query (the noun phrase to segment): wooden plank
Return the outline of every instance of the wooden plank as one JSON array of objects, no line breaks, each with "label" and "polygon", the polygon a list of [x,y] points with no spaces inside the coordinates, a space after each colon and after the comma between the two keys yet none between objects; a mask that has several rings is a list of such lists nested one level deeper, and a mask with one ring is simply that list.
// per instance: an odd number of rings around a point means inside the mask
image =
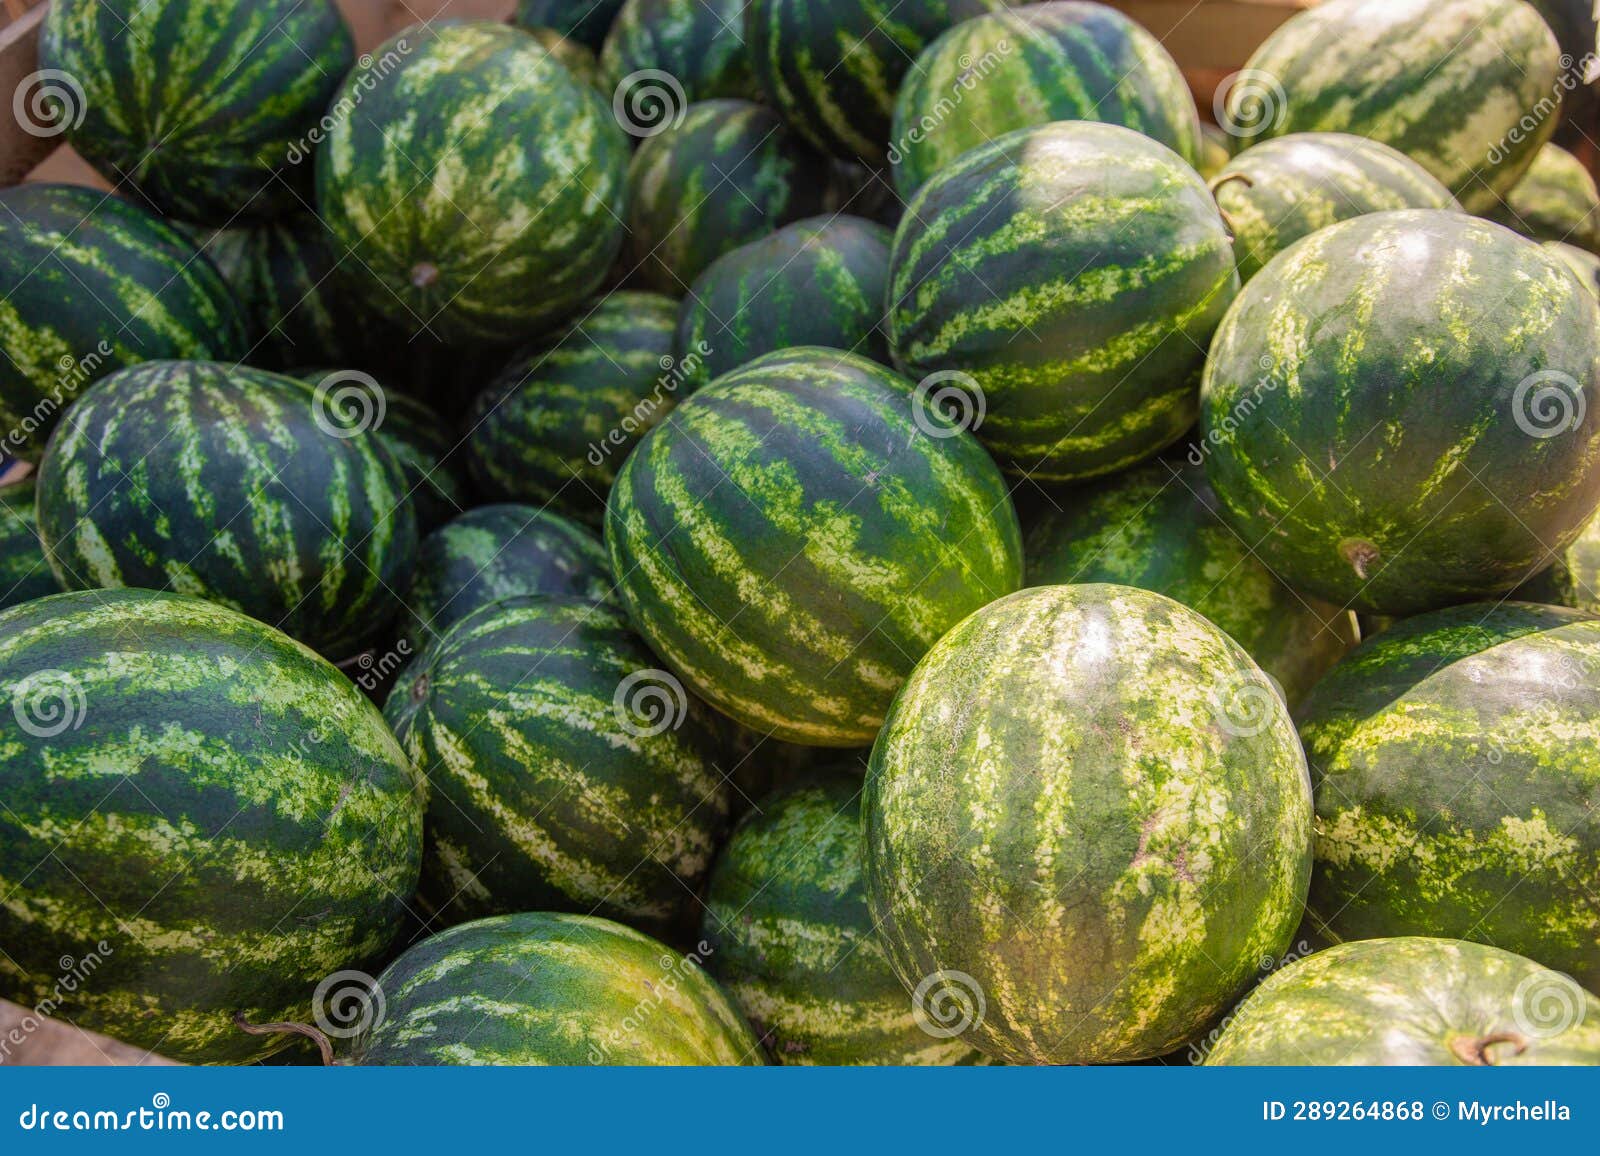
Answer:
[{"label": "wooden plank", "polygon": [[162,1057],[48,1017],[38,1017],[33,1012],[0,998],[0,1066],[36,1066],[59,1065],[102,1066],[114,1065],[167,1066],[173,1062]]},{"label": "wooden plank", "polygon": [[[0,30],[0,96],[9,104],[29,76],[38,70],[37,42],[39,30],[48,6],[41,4]],[[0,114],[0,186],[15,184],[60,144],[57,138],[30,134],[8,106]]]}]

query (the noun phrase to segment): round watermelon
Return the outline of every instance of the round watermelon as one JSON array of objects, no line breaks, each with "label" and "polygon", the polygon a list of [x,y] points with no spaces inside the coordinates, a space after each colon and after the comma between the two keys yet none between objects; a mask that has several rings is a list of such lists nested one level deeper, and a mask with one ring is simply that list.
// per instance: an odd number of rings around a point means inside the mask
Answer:
[{"label": "round watermelon", "polygon": [[448,343],[506,343],[533,337],[573,312],[602,282],[622,243],[621,217],[628,141],[603,99],[527,34],[507,26],[482,23],[448,23],[403,33],[383,46],[346,81],[335,107],[359,101],[359,113],[337,120],[317,160],[317,211],[359,271],[367,307],[414,332],[426,330]]},{"label": "round watermelon", "polygon": [[693,104],[673,127],[643,141],[628,170],[627,246],[623,262],[630,285],[681,297],[704,269],[723,254],[769,234],[791,221],[817,212],[823,193],[816,175],[823,162],[788,129],[774,111],[744,100],[720,99]]},{"label": "round watermelon", "polygon": [[1392,626],[1351,654],[1314,688],[1299,712],[1300,730],[1316,787],[1317,847],[1310,906],[1341,939],[1418,934],[1472,939],[1531,956],[1593,987],[1600,984],[1600,820],[1600,691],[1592,674],[1600,665],[1600,618],[1570,609],[1509,602],[1473,604],[1416,616]]},{"label": "round watermelon", "polygon": [[408,752],[432,783],[421,899],[448,923],[482,915],[541,909],[596,911],[663,932],[675,925],[708,870],[729,810],[719,744],[702,708],[654,659],[616,611],[586,598],[540,596],[509,599],[486,606],[457,623],[408,667],[390,693],[384,712]]},{"label": "round watermelon", "polygon": [[243,318],[225,281],[182,233],[135,205],[85,186],[27,184],[0,191],[0,337],[6,356],[0,359],[0,417],[8,431],[5,449],[25,453],[38,450],[68,404],[88,384],[123,367],[159,358],[242,358],[249,348]]},{"label": "round watermelon", "polygon": [[1343,943],[1301,959],[1273,975],[1232,1013],[1206,1063],[1224,1066],[1519,1066],[1600,1065],[1600,1001],[1565,976],[1523,956],[1479,944],[1439,938],[1397,937]]},{"label": "round watermelon", "polygon": [[1443,183],[1469,211],[1484,211],[1516,183],[1556,126],[1562,64],[1557,40],[1535,10],[1521,0],[1330,0],[1290,18],[1257,48],[1229,88],[1219,119],[1234,135],[1254,140],[1300,132],[1344,132],[1386,143],[1409,156]]},{"label": "round watermelon", "polygon": [[1600,500],[1600,304],[1558,257],[1498,226],[1449,211],[1414,210],[1365,215],[1321,230],[1289,247],[1247,284],[1212,341],[1202,395],[1203,451],[1221,515],[1275,572],[1296,589],[1367,612],[1403,614],[1509,590],[1573,540]]},{"label": "round watermelon", "polygon": [[0,487],[0,609],[59,592],[61,588],[47,562],[38,532],[35,505],[35,481],[31,478]]},{"label": "round watermelon", "polygon": [[[278,1050],[286,1036],[250,1036],[234,1027],[236,1013],[255,1023],[309,1020],[314,989],[325,977],[380,957],[400,929],[419,872],[423,787],[377,711],[334,667],[273,629],[213,603],[140,589],[63,593],[0,614],[0,699],[10,704],[0,761],[0,872],[9,893],[0,910],[0,995],[30,1007],[52,1000],[60,1017],[184,1062],[246,1062]],[[93,950],[97,960],[90,980],[64,989],[61,973]]]},{"label": "round watermelon", "polygon": [[1378,142],[1342,133],[1316,132],[1277,137],[1251,146],[1227,163],[1211,182],[1216,201],[1232,234],[1241,280],[1248,281],[1275,255],[1303,236],[1340,221],[1378,211],[1412,209],[1460,209],[1454,197],[1439,181],[1406,155]]},{"label": "round watermelon", "polygon": [[209,598],[259,619],[334,657],[344,657],[361,637],[399,610],[396,594],[415,559],[416,526],[399,467],[377,437],[359,427],[342,428],[324,398],[301,380],[211,362],[154,362],[121,371],[86,391],[48,445],[38,476],[39,529],[53,569],[64,588],[146,587]]},{"label": "round watermelon", "polygon": [[163,214],[208,225],[270,219],[301,207],[311,192],[311,166],[304,163],[313,149],[330,101],[353,63],[354,45],[334,0],[267,0],[222,4],[214,0],[55,0],[50,6],[39,40],[39,63],[44,73],[67,76],[50,101],[71,145],[113,183],[127,183]]},{"label": "round watermelon", "polygon": [[1030,527],[1025,540],[1026,582],[1030,586],[1082,583],[1114,583],[1155,591],[1196,610],[1231,636],[1273,678],[1291,708],[1355,641],[1350,616],[1333,606],[1295,593],[1255,558],[1249,546],[1217,518],[1214,497],[1199,466],[1181,466],[1162,460],[1064,493]]},{"label": "round watermelon", "polygon": [[1127,128],[1090,122],[1066,122],[1020,131],[968,153],[928,181],[909,207],[894,240],[889,303],[891,349],[897,363],[914,380],[937,374],[965,387],[983,420],[974,430],[1005,469],[1044,480],[1079,480],[1116,472],[1180,439],[1196,418],[1198,379],[1209,338],[1239,288],[1230,239],[1204,181],[1173,151]]},{"label": "round watermelon", "polygon": [[594,50],[600,49],[609,28],[623,4],[623,0],[520,0],[512,17],[512,23],[526,30],[551,29]]},{"label": "round watermelon", "polygon": [[1569,243],[1593,253],[1600,252],[1600,190],[1587,168],[1573,155],[1555,144],[1547,144],[1537,152],[1526,173],[1485,216],[1533,239]]},{"label": "round watermelon", "polygon": [[625,128],[630,128],[629,113],[650,111],[629,103],[648,89],[666,102],[642,128],[641,136],[659,125],[659,117],[675,119],[688,103],[723,97],[754,97],[758,93],[743,35],[745,0],[625,0],[605,39],[600,61],[608,92],[614,95]]},{"label": "round watermelon", "polygon": [[696,374],[701,355],[693,352],[680,363],[673,354],[679,304],[664,295],[619,291],[591,303],[582,317],[557,335],[518,354],[477,398],[464,421],[464,446],[472,476],[482,492],[498,499],[546,506],[598,528],[602,521],[606,499],[621,464],[643,434],[666,415]]},{"label": "round watermelon", "polygon": [[1201,160],[1200,126],[1195,101],[1180,69],[1160,41],[1124,14],[1100,3],[1060,0],[980,16],[956,25],[928,46],[909,72],[896,100],[889,153],[897,188],[907,199],[937,171],[967,152],[1016,130],[1055,121],[1086,120],[1122,125],[1165,144],[1193,166]]},{"label": "round watermelon", "polygon": [[803,345],[819,345],[859,353],[886,364],[889,360],[883,323],[892,233],[883,227],[856,217],[839,214],[805,219],[721,256],[693,282],[677,325],[676,348],[683,363],[697,354],[693,383],[697,386],[768,353]]},{"label": "round watermelon", "polygon": [[1011,1063],[1119,1063],[1161,1055],[1182,1045],[1243,992],[1264,960],[1281,955],[1300,919],[1311,865],[1311,798],[1305,762],[1286,708],[1247,654],[1200,615],[1160,595],[1119,585],[1090,584],[1026,590],[991,604],[958,625],[923,658],[896,699],[873,750],[862,806],[869,901],[892,967],[930,1016],[991,1056]]},{"label": "round watermelon", "polygon": [[951,626],[989,601],[1016,589],[1021,579],[1020,531],[1002,477],[974,438],[892,372],[865,358],[816,346],[769,354],[699,390],[642,441],[621,469],[607,510],[606,537],[620,594],[635,625],[670,668],[701,696],[746,726],[788,741],[820,746],[860,746],[873,741],[893,694],[918,658]]}]

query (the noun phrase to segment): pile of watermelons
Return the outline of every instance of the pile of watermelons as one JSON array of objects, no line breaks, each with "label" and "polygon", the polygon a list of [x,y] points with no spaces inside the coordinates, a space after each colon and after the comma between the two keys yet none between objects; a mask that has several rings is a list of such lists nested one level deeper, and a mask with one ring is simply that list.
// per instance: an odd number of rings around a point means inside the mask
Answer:
[{"label": "pile of watermelons", "polygon": [[1591,103],[1596,30],[1583,0],[1330,0],[1288,20],[1220,90],[1206,127],[1180,70],[1157,39],[1105,5],[937,0],[525,0],[515,21],[418,24],[359,59],[332,0],[53,0],[29,131],[60,132],[118,191],[32,183],[0,192],[0,420],[18,483],[0,490],[0,996],[186,1062],[330,1058],[353,1063],[1600,1063],[1600,629],[1600,196],[1583,163],[1549,141]]}]

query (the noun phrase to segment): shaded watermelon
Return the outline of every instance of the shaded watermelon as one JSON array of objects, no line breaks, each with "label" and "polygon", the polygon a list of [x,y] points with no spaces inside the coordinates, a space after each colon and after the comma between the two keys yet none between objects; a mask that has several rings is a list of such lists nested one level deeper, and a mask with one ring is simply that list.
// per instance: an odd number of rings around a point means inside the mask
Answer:
[{"label": "shaded watermelon", "polygon": [[1571,268],[1591,291],[1600,297],[1600,255],[1564,242],[1550,241],[1544,243],[1545,247]]},{"label": "shaded watermelon", "polygon": [[[253,1022],[306,1021],[318,981],[381,955],[399,930],[417,877],[422,841],[422,785],[378,713],[337,670],[282,634],[219,605],[165,593],[111,590],[64,594],[18,606],[0,615],[0,693],[17,715],[0,750],[0,872],[9,894],[0,911],[0,994],[29,1006],[52,998],[65,1019],[181,1061],[236,1062],[260,1058],[280,1048],[287,1037],[247,1036],[233,1025],[236,1012]],[[99,959],[89,980],[63,991],[62,971],[92,948]]]},{"label": "shaded watermelon", "polygon": [[623,0],[520,0],[511,21],[516,25],[531,31],[543,28],[551,29],[597,51],[603,43],[606,33],[623,4]]},{"label": "shaded watermelon", "polygon": [[31,478],[0,487],[0,609],[59,592],[61,588],[46,561],[43,545],[38,536],[35,506],[35,481]]},{"label": "shaded watermelon", "polygon": [[624,109],[637,84],[664,93],[657,85],[663,72],[676,86],[666,98],[674,107],[660,109],[658,113],[671,119],[681,113],[685,104],[723,97],[755,97],[758,92],[744,40],[744,0],[626,0],[607,34],[600,59],[607,89]]},{"label": "shaded watermelon", "polygon": [[579,79],[609,99],[612,92],[602,73],[599,60],[595,52],[578,41],[567,37],[548,27],[533,27],[527,29],[529,35]]},{"label": "shaded watermelon", "polygon": [[1195,166],[1198,172],[1208,180],[1214,178],[1226,165],[1232,156],[1232,138],[1219,127],[1208,122],[1202,122],[1200,127],[1201,131],[1201,147],[1199,164]]},{"label": "shaded watermelon", "polygon": [[1551,565],[1536,576],[1516,588],[1510,597],[1517,600],[1572,607],[1600,615],[1600,518],[1591,518],[1579,535],[1556,555]]},{"label": "shaded watermelon", "polygon": [[1555,144],[1546,144],[1535,155],[1526,173],[1485,216],[1533,239],[1569,243],[1591,252],[1600,252],[1600,192],[1592,175],[1575,156]]}]

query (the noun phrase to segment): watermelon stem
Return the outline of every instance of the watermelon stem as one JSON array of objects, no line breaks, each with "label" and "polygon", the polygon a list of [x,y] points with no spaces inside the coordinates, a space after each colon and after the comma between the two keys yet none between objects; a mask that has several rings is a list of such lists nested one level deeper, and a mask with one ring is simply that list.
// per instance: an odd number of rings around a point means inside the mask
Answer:
[{"label": "watermelon stem", "polygon": [[[1219,174],[1208,182],[1208,188],[1214,199],[1221,187],[1232,181],[1241,182],[1246,188],[1253,187],[1253,180],[1243,172],[1228,172]],[[1218,212],[1228,233],[1228,239],[1231,244],[1236,239],[1237,230],[1229,214],[1218,203]]]},{"label": "watermelon stem", "polygon": [[325,1066],[333,1066],[336,1062],[333,1046],[329,1037],[319,1029],[309,1024],[282,1022],[255,1024],[248,1022],[242,1012],[237,1012],[232,1020],[239,1029],[251,1035],[292,1034],[302,1035],[316,1043]]},{"label": "watermelon stem", "polygon": [[1515,1045],[1515,1055],[1523,1054],[1528,1045],[1528,1040],[1518,1032],[1497,1032],[1479,1037],[1457,1036],[1450,1041],[1450,1050],[1465,1064],[1479,1066],[1493,1066],[1495,1062],[1487,1050],[1498,1043],[1510,1043]]}]

